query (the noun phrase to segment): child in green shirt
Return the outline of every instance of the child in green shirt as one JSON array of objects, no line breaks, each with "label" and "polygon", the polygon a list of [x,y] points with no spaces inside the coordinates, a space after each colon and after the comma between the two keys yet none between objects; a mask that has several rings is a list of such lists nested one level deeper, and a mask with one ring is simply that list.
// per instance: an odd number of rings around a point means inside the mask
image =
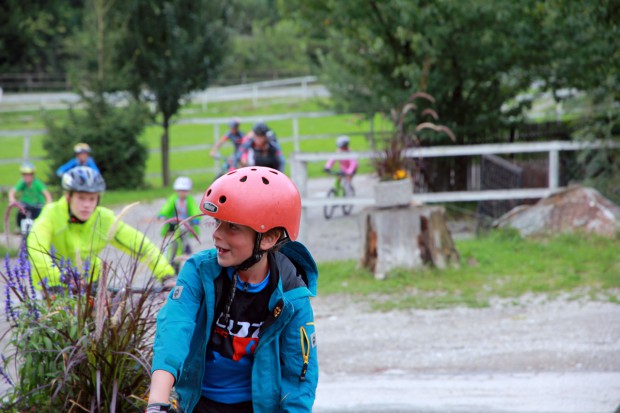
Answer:
[{"label": "child in green shirt", "polygon": [[[179,222],[193,216],[202,214],[196,202],[192,196],[188,196],[192,188],[192,182],[190,178],[186,177],[178,177],[175,181],[173,187],[176,193],[169,197],[158,213],[158,218],[173,221],[166,224],[162,229],[162,237],[169,237],[172,245],[168,245],[166,249],[168,250],[167,257],[171,262],[173,266],[178,272],[178,264],[176,264],[174,258],[183,255],[190,255],[191,251],[190,246],[184,240],[184,229],[177,226]],[[190,224],[195,234],[199,233],[199,223],[198,219],[193,219]]]},{"label": "child in green shirt", "polygon": [[29,218],[33,220],[37,218],[41,212],[43,205],[52,202],[52,197],[46,186],[42,181],[35,177],[35,168],[32,163],[26,162],[21,165],[20,172],[22,176],[18,182],[11,188],[8,195],[10,203],[17,203],[16,194],[20,194],[20,198],[19,203],[21,203],[25,212],[19,211],[16,218],[17,226],[21,228],[22,221],[30,214]]}]

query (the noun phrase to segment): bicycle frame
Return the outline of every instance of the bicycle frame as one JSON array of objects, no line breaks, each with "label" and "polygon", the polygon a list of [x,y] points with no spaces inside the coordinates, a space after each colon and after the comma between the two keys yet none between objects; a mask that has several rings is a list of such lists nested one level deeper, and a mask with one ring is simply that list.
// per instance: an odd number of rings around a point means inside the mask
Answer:
[{"label": "bicycle frame", "polygon": [[25,217],[20,224],[20,231],[22,238],[22,242],[26,238],[29,233],[33,223],[34,222],[31,217],[30,211],[27,210],[21,202],[10,202],[5,211],[4,218],[4,223],[6,243],[7,247],[10,247],[10,218],[11,212],[13,208],[17,208]]},{"label": "bicycle frame", "polygon": [[[346,198],[355,196],[355,192],[351,183],[347,180],[345,175],[341,172],[330,172],[330,174],[336,176],[332,188],[328,191],[327,196],[329,198]],[[341,207],[344,215],[349,215],[353,209],[353,205],[347,204],[341,205],[328,205],[324,206],[324,215],[325,219],[331,219],[336,208]]]}]

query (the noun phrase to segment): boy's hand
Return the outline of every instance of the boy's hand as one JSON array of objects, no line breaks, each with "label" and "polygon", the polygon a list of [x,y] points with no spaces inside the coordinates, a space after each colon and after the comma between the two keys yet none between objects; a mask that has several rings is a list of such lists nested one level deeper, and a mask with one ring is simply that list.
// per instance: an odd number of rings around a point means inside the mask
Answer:
[{"label": "boy's hand", "polygon": [[147,413],[170,412],[175,413],[177,412],[177,410],[173,408],[171,404],[161,403],[152,403],[147,406],[147,410],[144,412]]},{"label": "boy's hand", "polygon": [[325,173],[330,173],[331,171],[331,169],[326,167],[324,167],[323,170]]}]

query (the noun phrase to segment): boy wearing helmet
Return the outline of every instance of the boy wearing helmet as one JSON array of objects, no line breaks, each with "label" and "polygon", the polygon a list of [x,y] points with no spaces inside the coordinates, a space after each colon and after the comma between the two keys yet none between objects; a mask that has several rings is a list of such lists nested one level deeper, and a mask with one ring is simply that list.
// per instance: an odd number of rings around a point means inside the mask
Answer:
[{"label": "boy wearing helmet", "polygon": [[[323,170],[327,173],[331,173],[331,169],[336,161],[339,163],[340,172],[345,176],[347,184],[350,184],[355,173],[358,167],[358,161],[355,159],[341,159],[337,161],[334,159],[329,159],[326,163]],[[343,135],[338,137],[336,141],[338,153],[343,153],[349,152],[349,146],[350,140],[348,136]]]},{"label": "boy wearing helmet", "polygon": [[40,291],[43,287],[40,282],[45,281],[46,288],[62,287],[59,270],[55,263],[62,258],[69,259],[75,265],[89,261],[91,270],[91,281],[96,282],[100,275],[102,263],[98,255],[109,244],[130,255],[140,257],[141,261],[147,262],[155,277],[162,281],[165,277],[174,275],[174,270],[160,252],[158,248],[139,231],[117,219],[112,210],[99,206],[100,194],[105,190],[105,182],[98,172],[86,166],[79,166],[62,175],[62,188],[66,191],[60,199],[46,206],[34,224],[27,240],[27,244],[31,268],[31,275],[34,286]]},{"label": "boy wearing helmet", "polygon": [[[158,213],[158,218],[168,220],[172,218],[176,218],[177,222],[193,216],[200,215],[201,212],[194,198],[188,195],[192,188],[192,182],[190,178],[186,177],[177,177],[173,185],[174,194],[169,197]],[[177,229],[177,223],[170,223],[163,226],[161,234],[163,238],[169,233],[175,233]],[[197,235],[199,232],[199,220],[194,218],[191,222],[193,229]],[[183,254],[190,254],[192,251],[183,251],[180,245],[181,251],[177,250],[175,255],[179,256]],[[174,236],[179,236],[179,233]]]},{"label": "boy wearing helmet", "polygon": [[217,179],[205,192],[200,207],[205,214],[215,218],[216,226],[213,236],[215,248],[197,253],[186,262],[165,305],[158,315],[148,413],[170,411],[169,394],[174,385],[184,412],[311,412],[319,375],[314,321],[310,298],[316,294],[318,274],[316,264],[306,248],[297,241],[301,214],[301,201],[299,193],[291,180],[279,171],[264,167],[248,167],[235,170]]},{"label": "boy wearing helmet", "polygon": [[90,146],[85,143],[79,143],[74,146],[74,153],[75,157],[66,163],[62,165],[58,168],[56,172],[56,176],[61,177],[67,172],[73,168],[80,166],[86,166],[91,168],[100,173],[100,171],[92,157],[90,156],[91,150]]},{"label": "boy wearing helmet", "polygon": [[[9,202],[14,204],[18,202],[15,194],[21,194],[19,202],[22,204],[26,212],[30,214],[30,219],[34,220],[38,217],[44,204],[52,202],[52,197],[46,186],[42,181],[35,177],[35,166],[31,163],[27,162],[22,164],[20,168],[21,178],[8,192]],[[17,215],[17,226],[21,228],[21,221],[28,217],[20,210]]]}]

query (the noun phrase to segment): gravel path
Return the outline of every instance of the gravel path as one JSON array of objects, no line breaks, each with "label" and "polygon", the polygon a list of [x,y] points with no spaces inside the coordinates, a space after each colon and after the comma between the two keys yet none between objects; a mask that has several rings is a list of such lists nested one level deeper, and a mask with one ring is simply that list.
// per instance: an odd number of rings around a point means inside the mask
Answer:
[{"label": "gravel path", "polygon": [[[315,408],[315,412],[539,412],[594,413],[613,412],[620,404],[620,306],[612,303],[570,300],[565,297],[549,300],[539,296],[524,297],[516,303],[499,301],[484,309],[455,308],[447,310],[420,310],[371,312],[366,304],[345,296],[317,296],[314,301],[318,338],[321,374]],[[318,261],[341,259],[358,259],[360,252],[360,230],[357,219],[360,208],[356,208],[350,217],[337,216],[329,221],[324,221],[320,207],[306,212],[303,240]],[[159,224],[149,222],[164,201],[136,206],[125,217],[125,221],[145,231],[155,242],[160,242]],[[331,184],[331,178],[309,181],[309,196],[321,196]],[[474,227],[471,223],[452,223],[453,236],[469,236]],[[356,192],[366,197],[371,189],[370,177],[357,177]],[[205,226],[198,249],[212,246],[209,228]],[[4,316],[0,314],[0,329],[5,329]]]}]

